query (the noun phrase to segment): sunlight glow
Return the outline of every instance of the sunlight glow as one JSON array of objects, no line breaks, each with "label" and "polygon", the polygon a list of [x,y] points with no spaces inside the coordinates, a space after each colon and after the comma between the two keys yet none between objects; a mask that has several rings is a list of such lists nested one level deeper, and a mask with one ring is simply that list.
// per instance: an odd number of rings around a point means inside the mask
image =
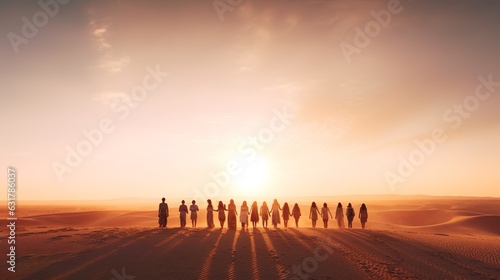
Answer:
[{"label": "sunlight glow", "polygon": [[260,194],[263,189],[263,187],[267,182],[269,175],[269,165],[267,161],[260,157],[258,157],[253,160],[249,162],[242,166],[242,170],[240,174],[235,177],[235,183],[238,189],[238,193],[242,195],[256,195]]}]

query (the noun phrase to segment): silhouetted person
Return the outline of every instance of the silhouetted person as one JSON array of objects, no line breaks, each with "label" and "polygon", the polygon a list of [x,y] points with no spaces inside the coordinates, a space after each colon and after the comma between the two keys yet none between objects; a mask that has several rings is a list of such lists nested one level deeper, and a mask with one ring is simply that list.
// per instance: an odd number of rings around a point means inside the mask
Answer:
[{"label": "silhouetted person", "polygon": [[269,216],[269,209],[266,202],[264,201],[260,209],[260,213],[262,218],[263,226],[265,228],[267,228]]},{"label": "silhouetted person", "polygon": [[294,217],[296,226],[298,229],[298,222],[301,215],[300,207],[299,207],[297,203],[295,203],[294,207],[291,214]]},{"label": "silhouetted person", "polygon": [[364,202],[360,208],[359,213],[359,217],[361,224],[361,225],[364,230],[365,226],[366,221],[367,223],[368,215],[367,208]]},{"label": "silhouetted person", "polygon": [[179,207],[180,217],[180,222],[181,228],[184,228],[186,225],[186,219],[188,211],[187,205],[185,205],[185,201],[183,200],[182,199],[181,204]]},{"label": "silhouetted person", "polygon": [[248,230],[248,223],[249,209],[246,201],[243,201],[242,205],[240,209],[240,220],[242,227],[243,231],[245,228],[245,226]]},{"label": "silhouetted person", "polygon": [[228,228],[231,229],[236,229],[237,225],[236,224],[236,218],[238,214],[236,208],[236,206],[233,199],[231,199],[229,204],[228,207]]},{"label": "silhouetted person", "polygon": [[327,203],[324,203],[321,211],[321,215],[323,220],[324,226],[324,228],[328,228],[328,224],[329,216],[333,219],[333,217],[331,213],[329,207],[328,209]]},{"label": "silhouetted person", "polygon": [[285,228],[287,228],[287,226],[289,219],[291,215],[289,206],[287,202],[285,202],[283,207],[282,214],[284,225]]},{"label": "silhouetted person", "polygon": [[355,216],[355,212],[351,204],[352,203],[349,203],[346,209],[346,215],[348,222],[348,228],[352,228],[352,223]]},{"label": "silhouetted person", "polygon": [[190,207],[191,214],[190,216],[192,223],[192,227],[194,227],[195,229],[197,222],[197,213],[199,210],[198,206],[196,205],[196,201],[194,200],[192,200],[192,205]]},{"label": "silhouetted person", "polygon": [[225,211],[229,211],[226,209],[226,205],[224,205],[222,201],[219,201],[217,210],[213,210],[218,212],[218,218],[220,222],[221,230],[224,226],[224,225],[226,218]]},{"label": "silhouetted person", "polygon": [[310,213],[309,217],[312,221],[312,227],[314,228],[316,227],[316,223],[318,218],[318,214],[321,214],[318,209],[315,202],[312,202],[312,204],[310,208]]},{"label": "silhouetted person", "polygon": [[344,228],[344,218],[343,207],[341,203],[339,201],[336,211],[335,219],[337,220],[338,226],[340,228]]},{"label": "silhouetted person", "polygon": [[213,219],[213,215],[214,209],[212,203],[212,202],[209,198],[207,201],[208,204],[207,209],[207,225],[210,229],[211,228],[215,227]]},{"label": "silhouetted person", "polygon": [[165,199],[164,196],[161,200],[163,201],[159,204],[158,214],[159,220],[159,227],[166,227],[167,223],[167,218],[169,215],[168,209],[168,205],[169,204],[165,203]]},{"label": "silhouetted person", "polygon": [[277,200],[278,199],[274,199],[273,204],[271,208],[270,215],[272,214],[272,223],[275,229],[276,227],[277,229],[277,225],[280,224],[280,210],[282,210]]},{"label": "silhouetted person", "polygon": [[252,223],[254,229],[259,221],[259,212],[258,206],[256,201],[254,201],[251,207],[251,211],[250,218],[251,221]]}]

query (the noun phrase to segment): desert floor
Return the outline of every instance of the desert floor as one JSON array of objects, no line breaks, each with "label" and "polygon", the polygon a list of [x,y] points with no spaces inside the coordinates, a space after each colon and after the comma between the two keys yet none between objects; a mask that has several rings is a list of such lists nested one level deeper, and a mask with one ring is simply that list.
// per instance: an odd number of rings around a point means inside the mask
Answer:
[{"label": "desert floor", "polygon": [[[366,229],[360,229],[359,219],[355,219],[354,229],[338,229],[335,222],[330,220],[328,229],[324,229],[320,220],[317,228],[311,228],[307,204],[301,204],[302,216],[298,229],[291,220],[287,229],[281,224],[277,229],[257,227],[246,230],[233,230],[205,227],[205,214],[201,211],[199,228],[183,228],[178,228],[178,215],[173,207],[167,228],[157,228],[156,211],[114,210],[89,206],[25,206],[16,228],[16,273],[8,272],[5,260],[8,249],[4,229],[1,237],[2,261],[1,279],[238,279],[500,279],[500,199],[465,199],[414,200],[366,203],[370,214]],[[357,213],[360,203],[356,202],[354,206]]]}]

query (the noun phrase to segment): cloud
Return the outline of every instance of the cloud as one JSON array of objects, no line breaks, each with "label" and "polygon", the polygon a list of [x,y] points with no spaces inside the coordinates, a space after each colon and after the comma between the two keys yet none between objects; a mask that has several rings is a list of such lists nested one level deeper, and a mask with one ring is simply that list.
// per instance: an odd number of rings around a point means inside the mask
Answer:
[{"label": "cloud", "polygon": [[126,93],[118,91],[108,90],[109,91],[104,91],[99,94],[94,95],[93,100],[93,101],[101,103],[106,105],[110,104],[116,100],[127,100],[129,97]]},{"label": "cloud", "polygon": [[103,53],[100,58],[100,62],[97,68],[105,70],[112,73],[116,73],[121,71],[130,63],[131,59],[127,54],[121,53],[114,48],[110,42],[109,38],[110,36],[110,23],[99,23],[95,20],[91,20],[89,23],[91,30],[91,35],[93,39],[97,44],[96,50]]}]

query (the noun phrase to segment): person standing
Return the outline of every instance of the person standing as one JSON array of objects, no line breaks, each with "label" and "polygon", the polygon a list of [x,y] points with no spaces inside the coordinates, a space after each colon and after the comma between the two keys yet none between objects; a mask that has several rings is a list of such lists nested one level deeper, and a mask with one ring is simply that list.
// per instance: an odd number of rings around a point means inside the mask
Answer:
[{"label": "person standing", "polygon": [[233,199],[231,199],[229,204],[228,207],[228,228],[231,229],[236,229],[237,225],[236,224],[236,218],[238,214],[236,208],[236,206]]},{"label": "person standing", "polygon": [[328,228],[328,224],[329,216],[333,219],[333,217],[331,213],[329,208],[328,207],[326,202],[325,204],[324,202],[323,207],[321,212],[322,220],[323,218],[324,228]]},{"label": "person standing", "polygon": [[346,214],[348,222],[348,228],[352,228],[352,223],[355,216],[355,212],[351,204],[352,203],[349,203],[346,209]]},{"label": "person standing", "polygon": [[340,228],[344,228],[344,218],[343,207],[341,203],[339,201],[336,211],[335,219],[337,220],[338,226]]},{"label": "person standing", "polygon": [[186,225],[186,219],[188,211],[187,205],[185,205],[185,201],[183,200],[182,199],[181,204],[179,207],[180,217],[180,224],[181,228],[184,228]]},{"label": "person standing", "polygon": [[192,227],[195,228],[196,228],[197,222],[197,213],[199,210],[198,206],[196,205],[196,201],[194,200],[192,200],[192,205],[190,207],[191,214],[190,216],[192,223]]},{"label": "person standing", "polygon": [[254,201],[251,207],[251,212],[250,217],[253,227],[254,229],[259,221],[259,212],[258,206],[256,201]]},{"label": "person standing", "polygon": [[225,211],[229,211],[226,209],[226,205],[224,205],[222,201],[219,201],[217,210],[213,210],[218,212],[218,218],[220,223],[221,229],[225,226],[224,225],[226,218]]},{"label": "person standing", "polygon": [[240,220],[242,227],[243,231],[245,228],[245,226],[248,230],[248,223],[249,209],[246,201],[243,201],[242,205],[240,209]]},{"label": "person standing", "polygon": [[298,222],[301,215],[300,207],[299,207],[297,203],[295,203],[294,207],[291,214],[294,217],[296,226],[298,229]]},{"label": "person standing", "polygon": [[209,198],[207,201],[208,204],[207,209],[207,225],[209,228],[213,228],[215,225],[214,226],[213,215],[214,209],[212,203],[212,202]]},{"label": "person standing", "polygon": [[291,215],[289,206],[287,202],[285,202],[283,207],[282,214],[284,225],[285,228],[287,228],[287,225]]},{"label": "person standing", "polygon": [[169,204],[165,203],[165,199],[164,196],[161,200],[163,201],[159,204],[158,212],[159,222],[159,227],[166,227],[167,223],[167,219],[169,215],[168,206],[168,205]]},{"label": "person standing", "polygon": [[280,224],[280,210],[282,210],[277,200],[278,199],[274,199],[270,214],[272,214],[272,223],[275,229],[276,227],[277,229],[277,225]]},{"label": "person standing", "polygon": [[310,213],[309,217],[312,221],[312,227],[314,228],[316,227],[316,223],[318,218],[318,214],[321,215],[321,214],[318,209],[315,202],[312,202],[310,209]]},{"label": "person standing", "polygon": [[260,212],[262,219],[264,229],[265,228],[267,228],[269,216],[269,209],[265,200],[260,208]]},{"label": "person standing", "polygon": [[362,229],[365,229],[365,223],[367,222],[368,216],[367,208],[365,204],[363,203],[361,207],[360,206],[359,217],[362,227]]}]

